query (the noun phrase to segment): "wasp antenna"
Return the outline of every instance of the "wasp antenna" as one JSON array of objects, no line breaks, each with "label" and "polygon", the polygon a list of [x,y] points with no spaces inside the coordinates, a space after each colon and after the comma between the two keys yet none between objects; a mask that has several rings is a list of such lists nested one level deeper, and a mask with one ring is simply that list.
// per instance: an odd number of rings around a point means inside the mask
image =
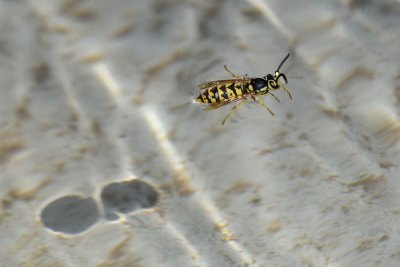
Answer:
[{"label": "wasp antenna", "polygon": [[279,71],[281,67],[289,57],[290,55],[290,53],[287,54],[287,55],[282,61],[276,71],[276,72],[280,72]]}]

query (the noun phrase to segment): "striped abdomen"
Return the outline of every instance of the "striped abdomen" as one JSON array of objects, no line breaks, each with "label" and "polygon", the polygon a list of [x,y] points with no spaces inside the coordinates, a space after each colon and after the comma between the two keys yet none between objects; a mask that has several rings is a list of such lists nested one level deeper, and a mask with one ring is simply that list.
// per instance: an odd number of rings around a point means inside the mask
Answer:
[{"label": "striped abdomen", "polygon": [[217,103],[230,100],[243,95],[252,90],[249,87],[249,83],[245,81],[244,88],[242,88],[242,81],[237,81],[239,82],[217,84],[203,90],[200,94],[196,99],[197,102],[210,103]]}]

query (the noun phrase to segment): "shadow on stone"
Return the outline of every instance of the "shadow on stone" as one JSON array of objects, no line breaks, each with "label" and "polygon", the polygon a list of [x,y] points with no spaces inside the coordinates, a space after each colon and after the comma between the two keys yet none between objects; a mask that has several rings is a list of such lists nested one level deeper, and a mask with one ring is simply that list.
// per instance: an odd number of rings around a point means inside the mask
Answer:
[{"label": "shadow on stone", "polygon": [[44,225],[51,230],[68,234],[76,234],[84,231],[93,225],[98,220],[99,214],[95,201],[91,198],[82,198],[79,196],[65,196],[50,203],[45,207],[41,213],[41,220]]},{"label": "shadow on stone", "polygon": [[133,180],[108,184],[102,191],[101,196],[101,200],[103,205],[106,212],[106,219],[111,220],[115,220],[119,218],[114,212],[121,213],[128,213],[138,209],[150,208],[157,204],[159,197],[157,191],[150,185],[138,179]]}]

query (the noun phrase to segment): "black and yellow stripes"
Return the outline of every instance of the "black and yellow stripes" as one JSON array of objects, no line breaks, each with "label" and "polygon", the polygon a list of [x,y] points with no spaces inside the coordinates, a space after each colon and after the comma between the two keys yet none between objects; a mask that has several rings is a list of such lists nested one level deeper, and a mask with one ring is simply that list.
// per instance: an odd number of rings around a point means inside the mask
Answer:
[{"label": "black and yellow stripes", "polygon": [[280,73],[280,69],[287,59],[289,58],[290,54],[287,54],[285,58],[282,60],[274,74],[268,74],[262,78],[250,78],[246,75],[243,77],[235,74],[228,69],[226,65],[224,65],[225,70],[235,79],[216,80],[204,82],[198,85],[201,90],[202,90],[195,100],[207,104],[204,110],[213,110],[237,101],[241,101],[239,104],[235,105],[222,122],[222,126],[225,122],[236,109],[250,98],[254,102],[259,102],[271,115],[275,115],[262,101],[259,96],[264,96],[270,93],[279,103],[280,101],[271,91],[277,90],[281,87],[292,100],[291,93],[287,90],[285,85],[282,80],[287,84],[287,79],[284,73]]},{"label": "black and yellow stripes", "polygon": [[203,90],[200,94],[196,99],[197,102],[210,103],[218,103],[224,101],[228,101],[235,98],[242,96],[252,91],[252,86],[247,81],[242,87],[242,81],[237,82],[221,84],[217,84]]}]

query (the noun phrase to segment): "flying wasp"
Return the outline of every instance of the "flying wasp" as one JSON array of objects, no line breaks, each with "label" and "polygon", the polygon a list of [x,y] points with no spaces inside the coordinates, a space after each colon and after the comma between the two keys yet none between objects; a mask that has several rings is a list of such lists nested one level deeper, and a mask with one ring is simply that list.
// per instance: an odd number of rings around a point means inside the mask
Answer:
[{"label": "flying wasp", "polygon": [[282,87],[292,100],[290,92],[286,88],[285,84],[278,81],[282,77],[287,85],[288,81],[285,75],[279,71],[285,61],[290,57],[290,52],[282,61],[276,70],[274,75],[268,74],[262,78],[249,78],[246,74],[244,78],[233,73],[224,65],[225,70],[232,75],[236,79],[211,81],[205,82],[199,85],[201,92],[196,99],[196,102],[200,102],[209,104],[203,110],[211,110],[216,109],[236,101],[242,100],[239,104],[235,105],[222,122],[222,126],[233,112],[250,97],[254,102],[258,102],[269,111],[270,115],[275,115],[262,101],[258,96],[270,94],[279,102],[281,101],[270,91],[279,89]]}]

